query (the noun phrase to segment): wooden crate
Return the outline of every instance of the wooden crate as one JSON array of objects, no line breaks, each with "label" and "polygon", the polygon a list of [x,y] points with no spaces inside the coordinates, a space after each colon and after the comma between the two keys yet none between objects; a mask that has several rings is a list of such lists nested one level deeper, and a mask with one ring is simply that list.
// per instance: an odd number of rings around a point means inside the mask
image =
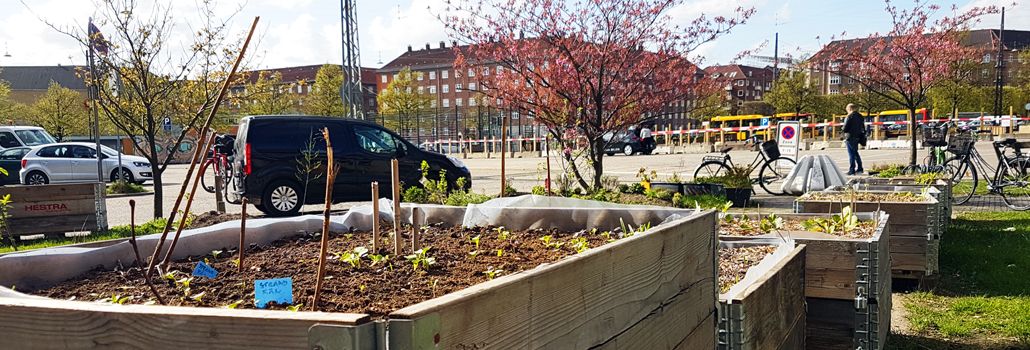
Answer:
[{"label": "wooden crate", "polygon": [[[917,183],[914,177],[906,176],[907,177],[883,178],[872,177],[856,179],[852,181],[852,185],[857,184],[861,190],[878,190],[874,186],[880,185],[899,186],[895,188],[908,192],[912,192],[919,193],[925,187],[931,186],[941,192],[935,197],[938,201],[942,209],[941,214],[941,226],[940,234],[943,235],[947,230],[951,222],[951,218],[953,214],[953,209],[951,200],[953,193],[952,182],[949,180],[938,179],[934,184],[929,185]],[[868,188],[863,186],[871,186]]]},{"label": "wooden crate", "polygon": [[[719,299],[719,349],[765,349],[778,350],[803,349],[805,345],[805,296],[803,291],[805,270],[805,245],[798,245],[788,255],[781,257],[773,267],[767,270],[756,280],[736,295],[720,294]],[[739,241],[733,243],[739,245],[770,245],[766,243]]]},{"label": "wooden crate", "polygon": [[398,310],[389,315],[389,343],[391,349],[523,349],[527,348],[678,349],[712,349],[716,342],[716,213],[711,211],[702,215],[681,219],[640,234],[535,269],[499,278],[453,293]]},{"label": "wooden crate", "polygon": [[324,349],[351,349],[376,350],[376,325],[364,314],[251,310],[135,305],[121,305],[33,298],[0,297],[0,327],[3,331],[3,348],[20,349],[71,349],[104,348],[169,349],[311,349],[319,346]]},{"label": "wooden crate", "polygon": [[881,300],[861,302],[831,299],[807,298],[807,328],[806,341],[807,349],[830,350],[853,350],[857,349],[870,350],[883,349],[890,331],[891,309],[891,298],[886,298]]},{"label": "wooden crate", "polygon": [[[719,239],[725,241],[750,241],[775,243],[782,240],[781,236],[792,238],[796,243],[806,245],[805,262],[805,296],[809,298],[819,298],[843,300],[853,300],[863,298],[876,300],[889,297],[891,292],[890,284],[891,268],[889,252],[890,243],[889,222],[891,218],[890,214],[881,213],[876,233],[869,239],[855,239],[836,236],[818,232],[790,231],[750,237],[721,235]],[[785,214],[777,215],[785,219],[807,219],[830,216],[828,214]],[[857,213],[859,221],[877,220],[874,213]]]},{"label": "wooden crate", "polygon": [[[933,248],[939,246],[938,223],[939,218],[937,214],[938,206],[937,200],[927,195],[925,202],[918,203],[898,202],[855,202],[857,212],[872,212],[881,210],[889,214],[887,225],[892,276],[896,278],[917,279],[936,274],[939,270],[938,257],[939,249]],[[795,212],[800,213],[823,213],[840,212],[842,205],[851,205],[847,203],[809,200],[802,196],[795,201]],[[886,191],[867,191],[884,193]]]},{"label": "wooden crate", "polygon": [[98,210],[96,206],[95,198],[100,195],[99,191],[106,190],[103,184],[95,183],[82,183],[80,184],[58,184],[26,186],[22,185],[6,186],[0,187],[0,196],[10,195],[12,203],[9,212],[10,216],[9,227],[10,233],[15,236],[41,234],[53,234],[80,231],[93,231],[102,226],[98,221],[97,216]]}]

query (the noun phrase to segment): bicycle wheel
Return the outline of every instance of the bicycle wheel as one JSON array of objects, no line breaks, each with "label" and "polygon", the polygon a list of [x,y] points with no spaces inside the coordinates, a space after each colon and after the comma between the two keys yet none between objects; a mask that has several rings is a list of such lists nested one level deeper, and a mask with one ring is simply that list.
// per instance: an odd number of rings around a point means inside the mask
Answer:
[{"label": "bicycle wheel", "polygon": [[1000,192],[1007,206],[1013,209],[1022,211],[1030,208],[1030,172],[1028,172],[1028,166],[1030,166],[1030,160],[1023,158],[1016,158],[1008,161],[1004,166],[1004,170],[1000,184]]},{"label": "bicycle wheel", "polygon": [[765,163],[759,173],[759,185],[768,193],[774,195],[784,195],[783,186],[784,181],[796,164],[795,160],[785,157],[780,157]]},{"label": "bicycle wheel", "polygon": [[717,161],[708,161],[703,163],[696,169],[693,177],[695,180],[699,178],[706,177],[711,177],[722,176],[728,174],[731,168],[725,163]]},{"label": "bicycle wheel", "polygon": [[966,203],[975,193],[978,186],[978,176],[977,171],[970,160],[957,157],[953,157],[945,162],[945,166],[951,174],[952,186],[952,196],[951,200],[953,205],[960,205]]},{"label": "bicycle wheel", "polygon": [[211,193],[215,193],[215,177],[218,170],[214,160],[210,159],[206,161],[206,165],[204,169],[204,172],[201,177],[201,185],[206,192]]}]

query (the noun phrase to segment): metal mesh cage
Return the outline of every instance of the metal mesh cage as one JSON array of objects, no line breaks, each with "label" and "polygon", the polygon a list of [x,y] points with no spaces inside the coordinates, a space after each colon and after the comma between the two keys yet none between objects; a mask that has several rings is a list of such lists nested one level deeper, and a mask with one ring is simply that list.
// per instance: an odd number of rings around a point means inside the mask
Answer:
[{"label": "metal mesh cage", "polygon": [[975,136],[971,133],[959,133],[953,135],[949,138],[947,151],[959,155],[964,155],[968,154],[975,143]]},{"label": "metal mesh cage", "polygon": [[925,146],[940,147],[947,146],[947,135],[948,133],[946,128],[929,127],[922,129],[923,137],[923,143]]},{"label": "metal mesh cage", "polygon": [[781,155],[779,150],[778,145],[775,141],[766,141],[761,144],[761,149],[766,155],[769,159],[773,159],[777,158]]}]

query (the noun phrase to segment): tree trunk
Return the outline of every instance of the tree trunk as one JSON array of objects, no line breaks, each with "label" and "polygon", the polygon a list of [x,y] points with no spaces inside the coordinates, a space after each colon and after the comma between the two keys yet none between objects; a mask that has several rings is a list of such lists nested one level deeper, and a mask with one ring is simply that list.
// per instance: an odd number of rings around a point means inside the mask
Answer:
[{"label": "tree trunk", "polygon": [[916,123],[915,108],[910,107],[908,112],[909,114],[909,124],[910,146],[910,161],[909,165],[914,167],[917,163],[917,146]]},{"label": "tree trunk", "polygon": [[158,218],[163,217],[163,189],[161,172],[159,165],[155,162],[151,162],[151,167],[153,178],[154,195],[153,196],[154,200],[153,217]]},{"label": "tree trunk", "polygon": [[589,157],[593,171],[592,182],[591,187],[593,193],[601,190],[601,178],[603,175],[603,165],[604,147],[606,144],[602,137],[598,137],[594,140],[592,140],[590,147],[591,147]]}]

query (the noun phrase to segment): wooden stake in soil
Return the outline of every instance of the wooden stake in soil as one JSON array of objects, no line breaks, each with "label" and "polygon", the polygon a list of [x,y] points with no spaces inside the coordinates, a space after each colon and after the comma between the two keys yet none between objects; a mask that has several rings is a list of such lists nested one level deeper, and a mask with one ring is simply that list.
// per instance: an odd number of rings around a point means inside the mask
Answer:
[{"label": "wooden stake in soil", "polygon": [[246,197],[245,197],[241,199],[241,219],[240,236],[238,250],[239,250],[238,273],[242,273],[244,270],[244,260],[246,247],[245,242],[245,238],[248,201]]},{"label": "wooden stake in soil", "polygon": [[394,218],[393,222],[394,226],[394,250],[395,256],[401,256],[402,252],[401,227],[400,215],[401,205],[399,171],[399,164],[397,159],[392,159],[391,162],[392,181],[393,214]]},{"label": "wooden stake in soil", "polygon": [[[162,261],[162,270],[167,270],[168,267],[172,259],[172,255],[176,247],[182,232],[187,224],[194,197],[195,197],[198,186],[209,164],[206,161],[207,157],[206,152],[202,159],[202,164],[200,170],[194,179],[188,196],[186,200],[186,205],[181,218],[177,227],[171,243]],[[213,144],[216,135],[211,135],[211,143]]]},{"label": "wooden stake in soil", "polygon": [[372,216],[372,236],[371,245],[373,254],[378,254],[379,248],[379,232],[380,228],[379,225],[380,221],[379,214],[379,186],[378,182],[371,182],[372,203],[373,211]]},{"label": "wooden stake in soil", "polygon": [[135,265],[142,269],[143,262],[138,248],[136,237],[135,212],[135,200],[129,199],[130,211],[130,243],[133,249],[136,261]]},{"label": "wooden stake in soil", "polygon": [[546,167],[547,175],[545,186],[546,193],[549,197],[552,193],[551,167],[550,156],[550,151],[549,136],[551,135],[545,135],[545,144],[544,149],[546,161]]},{"label": "wooden stake in soil", "polygon": [[195,151],[178,196],[154,251],[145,274],[145,278],[149,281],[164,243],[167,237],[186,190],[189,180],[192,176],[199,158],[202,154],[206,155],[207,142],[207,136],[211,123],[219,108],[229,87],[232,83],[235,75],[246,51],[260,18],[261,17],[255,17],[249,32],[234,63],[219,92],[203,125],[200,130],[200,143]]},{"label": "wooden stake in soil", "polygon": [[500,177],[500,188],[501,186],[499,197],[505,197],[505,190],[507,186],[506,181],[506,168],[505,163],[507,148],[507,134],[508,116],[502,117],[501,134],[501,149],[500,158],[501,162]]},{"label": "wooden stake in soil", "polygon": [[333,149],[331,145],[328,128],[324,128],[322,132],[326,143],[327,167],[325,202],[319,261],[316,279],[316,284],[314,294],[312,301],[312,310],[317,311],[324,277],[327,252],[329,241],[329,233],[330,213],[332,204],[333,184],[338,171],[334,163]]},{"label": "wooden stake in soil", "polygon": [[412,242],[412,251],[413,253],[417,252],[420,248],[420,232],[419,217],[417,208],[413,207],[412,208],[411,220],[412,224],[412,234],[411,238]]}]

